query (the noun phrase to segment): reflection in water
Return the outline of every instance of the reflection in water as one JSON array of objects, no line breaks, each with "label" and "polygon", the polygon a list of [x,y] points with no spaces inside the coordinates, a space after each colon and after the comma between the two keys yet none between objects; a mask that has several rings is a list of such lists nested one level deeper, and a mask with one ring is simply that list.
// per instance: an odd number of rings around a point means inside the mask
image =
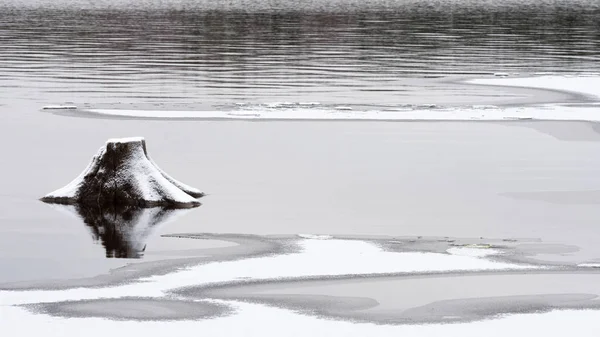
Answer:
[{"label": "reflection in water", "polygon": [[121,207],[109,208],[100,208],[93,205],[80,205],[75,206],[69,205],[52,205],[52,207],[67,211],[77,216],[87,225],[95,241],[100,241],[105,248],[107,258],[140,258],[144,255],[147,240],[158,227],[189,211],[189,209],[170,209],[158,207],[152,208]]},{"label": "reflection in water", "polygon": [[80,0],[37,0],[28,2],[4,0],[0,5],[0,86],[0,99],[37,99],[44,102],[63,102],[74,99],[79,102],[102,103],[204,104],[214,107],[242,100],[270,102],[279,100],[374,105],[424,91],[429,95],[456,94],[449,88],[440,88],[427,77],[502,72],[540,72],[600,71],[600,2],[596,0],[403,0],[246,1],[242,0],[220,1],[169,0],[157,2],[108,0],[100,3]]}]

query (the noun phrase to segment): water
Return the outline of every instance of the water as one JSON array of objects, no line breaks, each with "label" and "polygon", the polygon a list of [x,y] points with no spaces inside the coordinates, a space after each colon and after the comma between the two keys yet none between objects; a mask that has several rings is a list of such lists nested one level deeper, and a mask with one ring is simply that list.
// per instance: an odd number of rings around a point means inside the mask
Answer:
[{"label": "water", "polygon": [[600,2],[593,0],[504,0],[500,1],[412,0],[246,1],[242,0],[214,1],[177,0],[154,2],[60,0],[14,1],[1,0],[0,5],[0,104],[13,104],[20,100],[42,104],[70,101],[95,104],[143,103],[201,107],[228,107],[238,102],[259,103],[284,101],[341,104],[383,105],[409,102],[450,104],[467,101],[469,96],[490,95],[479,88],[458,88],[440,80],[499,72],[599,72],[600,66]]},{"label": "water", "polygon": [[[146,260],[185,254],[204,245],[160,238],[159,234],[195,232],[272,234],[293,233],[530,237],[584,247],[580,255],[564,257],[585,262],[596,258],[595,221],[598,217],[597,194],[584,192],[600,189],[597,171],[598,133],[585,124],[517,127],[489,124],[478,125],[455,123],[373,124],[343,123],[238,123],[99,120],[56,116],[38,109],[45,104],[72,102],[94,106],[147,105],[157,108],[205,108],[234,109],[237,103],[312,102],[335,105],[387,106],[406,103],[471,104],[503,96],[487,88],[454,84],[459,78],[483,76],[497,72],[524,73],[549,72],[565,73],[600,72],[600,2],[593,0],[503,0],[495,1],[431,0],[211,1],[175,0],[164,1],[0,0],[0,261],[0,282],[92,276],[125,263],[105,256],[142,257]],[[124,242],[119,227],[64,216],[36,200],[74,178],[108,137],[146,136],[152,155],[168,173],[209,193],[200,209],[150,235]],[[577,195],[580,205],[560,203]]]}]

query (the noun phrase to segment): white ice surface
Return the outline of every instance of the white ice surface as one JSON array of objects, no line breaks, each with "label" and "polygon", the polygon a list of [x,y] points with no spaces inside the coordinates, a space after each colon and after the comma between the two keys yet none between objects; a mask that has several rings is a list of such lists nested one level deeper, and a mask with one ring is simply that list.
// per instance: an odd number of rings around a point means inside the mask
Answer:
[{"label": "white ice surface", "polygon": [[46,106],[45,106],[41,109],[48,110],[62,110],[73,109],[77,109],[77,106],[73,105],[48,105]]},{"label": "white ice surface", "polygon": [[228,316],[205,320],[148,322],[107,320],[98,318],[61,318],[34,314],[17,307],[0,307],[0,331],[6,336],[84,336],[88,337],[125,336],[175,336],[179,337],[194,336],[213,336],[306,337],[331,336],[358,337],[398,336],[405,337],[480,337],[533,336],[556,337],[572,336],[583,337],[600,337],[600,311],[582,310],[555,311],[546,313],[511,315],[492,320],[453,324],[397,325],[381,325],[329,320],[316,317],[297,314],[291,311],[255,304],[228,301],[222,302],[236,307],[236,313]]},{"label": "white ice surface", "polygon": [[398,121],[410,120],[437,121],[448,121],[458,120],[471,121],[475,120],[488,121],[500,121],[524,119],[551,120],[563,121],[567,120],[600,121],[600,104],[573,105],[559,104],[547,104],[543,105],[520,107],[501,107],[479,106],[460,108],[424,108],[389,110],[349,111],[342,111],[322,108],[316,109],[308,109],[300,108],[256,111],[252,110],[231,112],[225,111],[185,111],[163,110],[133,110],[111,109],[91,109],[90,112],[109,116],[173,119],[191,118],[206,119],[212,118],[238,120],[331,120]]},{"label": "white ice surface", "polygon": [[137,283],[115,287],[90,289],[83,288],[55,291],[0,291],[0,301],[4,304],[20,304],[84,299],[115,298],[126,296],[153,297],[163,296],[166,291],[183,287],[202,285],[251,279],[258,280],[320,276],[426,272],[463,271],[512,269],[527,269],[540,268],[535,266],[504,263],[471,256],[459,256],[446,254],[413,252],[387,252],[373,244],[357,240],[321,239],[300,239],[299,244],[302,249],[299,253],[204,264],[164,275],[142,279]]},{"label": "white ice surface", "polygon": [[583,264],[578,264],[579,267],[596,268],[600,268],[600,263],[581,263]]},{"label": "white ice surface", "polygon": [[[472,120],[495,121],[522,119],[557,120],[577,120],[600,121],[600,103],[572,104],[545,104],[517,107],[501,107],[486,105],[478,105],[462,107],[439,107],[434,104],[425,104],[403,108],[384,110],[360,110],[342,106],[306,105],[278,102],[254,107],[240,105],[238,110],[231,111],[213,110],[201,111],[106,109],[90,109],[89,112],[109,116],[177,119],[188,118],[208,119],[279,120],[374,120],[391,121],[414,120]],[[600,99],[600,76],[570,76],[546,75],[534,77],[495,77],[470,80],[466,83],[482,85],[491,85],[521,87],[567,91],[586,95],[593,98]]]},{"label": "white ice surface", "polygon": [[497,255],[501,253],[501,251],[494,249],[485,248],[465,247],[454,247],[447,250],[448,253],[453,255],[462,256],[480,257],[484,257],[492,255]]},{"label": "white ice surface", "polygon": [[485,85],[492,85],[518,87],[545,89],[573,92],[588,95],[596,98],[600,98],[600,77],[596,76],[571,76],[549,75],[544,76],[530,77],[516,77],[494,78],[479,79],[469,80],[467,83]]},{"label": "white ice surface", "polygon": [[307,234],[298,234],[298,237],[308,239],[319,239],[323,240],[326,239],[330,239],[333,237],[329,235],[325,235]]}]

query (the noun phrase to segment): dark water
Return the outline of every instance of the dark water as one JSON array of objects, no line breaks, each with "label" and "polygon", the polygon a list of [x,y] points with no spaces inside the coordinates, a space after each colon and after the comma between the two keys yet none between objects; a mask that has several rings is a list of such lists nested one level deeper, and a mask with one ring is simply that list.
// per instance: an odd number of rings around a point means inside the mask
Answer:
[{"label": "dark water", "polygon": [[376,104],[421,95],[456,95],[456,90],[430,78],[509,72],[600,72],[600,0],[502,0],[498,1],[428,0],[389,0],[249,1],[239,0],[203,1],[181,0],[155,2],[110,0],[97,2],[58,0],[25,1],[0,0],[0,105],[11,105],[16,100],[36,101],[41,104],[70,101],[92,103],[190,103],[215,106],[241,101],[258,102],[282,101]]}]

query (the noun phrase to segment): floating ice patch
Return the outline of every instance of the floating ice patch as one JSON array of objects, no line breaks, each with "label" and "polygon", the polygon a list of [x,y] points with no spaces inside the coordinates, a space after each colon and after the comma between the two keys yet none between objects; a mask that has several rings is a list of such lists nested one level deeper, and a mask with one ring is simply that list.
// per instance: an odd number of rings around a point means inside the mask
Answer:
[{"label": "floating ice patch", "polygon": [[478,257],[480,258],[492,255],[497,255],[502,253],[500,250],[487,248],[473,247],[454,247],[447,250],[448,253],[452,255]]},{"label": "floating ice patch", "polygon": [[494,105],[473,105],[472,108],[475,109],[485,110],[494,109],[499,109],[499,107]]},{"label": "floating ice patch", "polygon": [[581,263],[583,264],[578,264],[578,267],[596,268],[600,268],[600,263]]},{"label": "floating ice patch", "polygon": [[237,113],[229,112],[231,113],[227,113],[227,116],[235,118],[249,118],[247,119],[254,118],[260,118],[261,116],[261,114],[255,113]]},{"label": "floating ice patch", "polygon": [[531,120],[535,119],[533,117],[529,117],[523,116],[524,117],[514,116],[505,116],[507,117],[503,117],[503,120],[510,120],[514,121],[523,120]]},{"label": "floating ice patch", "polygon": [[600,76],[572,76],[544,75],[544,76],[515,78],[496,78],[476,79],[467,81],[467,83],[475,84],[520,87],[555,90],[573,92],[591,96],[595,98],[600,98]]},{"label": "floating ice patch", "polygon": [[296,103],[290,102],[274,102],[272,103],[266,103],[264,106],[268,108],[279,108],[292,107],[296,105]]},{"label": "floating ice patch", "polygon": [[531,269],[540,267],[529,265],[521,265],[492,261],[476,257],[433,253],[411,252],[388,252],[373,244],[364,241],[331,239],[327,240],[301,239],[298,243],[302,250],[298,253],[204,264],[168,274],[141,279],[140,282],[111,288],[91,289],[82,288],[63,291],[0,292],[0,299],[7,304],[16,304],[60,301],[76,299],[115,298],[126,296],[150,297],[161,296],[167,291],[183,287],[198,286],[229,282],[234,282],[239,279],[256,280],[354,275],[401,273],[414,273],[516,269]]},{"label": "floating ice patch", "polygon": [[483,121],[534,120],[565,121],[573,120],[590,121],[600,121],[600,115],[597,104],[589,103],[577,105],[554,104],[520,107],[509,107],[475,106],[455,108],[445,107],[447,108],[429,106],[390,110],[341,110],[334,107],[274,109],[256,110],[216,111],[169,111],[145,110],[94,109],[86,110],[87,113],[116,117],[167,119],[200,119],[249,120],[285,120],[366,121],[468,121],[478,120]]},{"label": "floating ice patch", "polygon": [[234,306],[236,314],[204,320],[172,321],[145,321],[109,320],[98,318],[66,318],[37,315],[19,307],[2,307],[2,332],[8,336],[39,336],[50,337],[81,336],[84,330],[86,337],[125,336],[175,336],[182,337],[203,335],[214,336],[258,336],[262,337],[281,336],[316,336],[373,337],[394,336],[427,337],[447,336],[478,337],[534,336],[555,337],[569,336],[574,334],[578,337],[598,337],[597,323],[600,319],[600,311],[586,310],[567,310],[544,313],[509,315],[490,320],[479,321],[470,323],[410,325],[390,325],[359,323],[333,320],[299,314],[292,311],[258,304],[229,301],[212,301],[216,303]]},{"label": "floating ice patch", "polygon": [[406,252],[386,252],[373,244],[361,241],[332,239],[326,240],[303,239],[298,242],[303,251],[296,254],[290,254],[264,258],[256,258],[202,265],[167,275],[151,277],[143,281],[153,282],[164,290],[203,284],[228,282],[240,277],[256,280],[303,277],[397,273],[428,272],[510,269],[518,269],[537,268],[532,266],[496,262],[470,256],[463,256],[434,253]]},{"label": "floating ice patch", "polygon": [[[119,117],[169,119],[216,119],[247,120],[369,120],[392,121],[417,120],[427,121],[466,120],[498,121],[531,119],[542,120],[573,120],[600,121],[597,105],[589,102],[581,104],[543,104],[518,107],[499,107],[488,105],[479,105],[456,107],[437,106],[436,104],[403,105],[382,109],[367,109],[345,105],[341,102],[336,105],[324,105],[317,102],[278,102],[254,104],[245,102],[233,104],[233,110],[156,110],[134,109],[78,109],[91,114]],[[600,75],[594,74],[571,76],[545,74],[533,77],[504,77],[505,73],[495,73],[495,77],[467,80],[467,84],[488,85],[556,90],[581,94],[600,100]],[[64,109],[75,106],[61,105],[51,107]]]},{"label": "floating ice patch", "polygon": [[154,285],[145,283],[140,284],[105,288],[76,288],[64,290],[41,290],[19,291],[0,291],[0,305],[13,305],[37,303],[46,303],[66,301],[73,301],[90,299],[109,298],[136,297],[161,297],[165,294]]},{"label": "floating ice patch", "polygon": [[326,239],[330,239],[333,237],[329,235],[323,235],[305,234],[298,234],[299,237],[307,239],[318,239],[322,240]]},{"label": "floating ice patch", "polygon": [[73,105],[47,105],[49,106],[45,106],[41,109],[46,110],[70,110],[77,109],[77,106]]}]

